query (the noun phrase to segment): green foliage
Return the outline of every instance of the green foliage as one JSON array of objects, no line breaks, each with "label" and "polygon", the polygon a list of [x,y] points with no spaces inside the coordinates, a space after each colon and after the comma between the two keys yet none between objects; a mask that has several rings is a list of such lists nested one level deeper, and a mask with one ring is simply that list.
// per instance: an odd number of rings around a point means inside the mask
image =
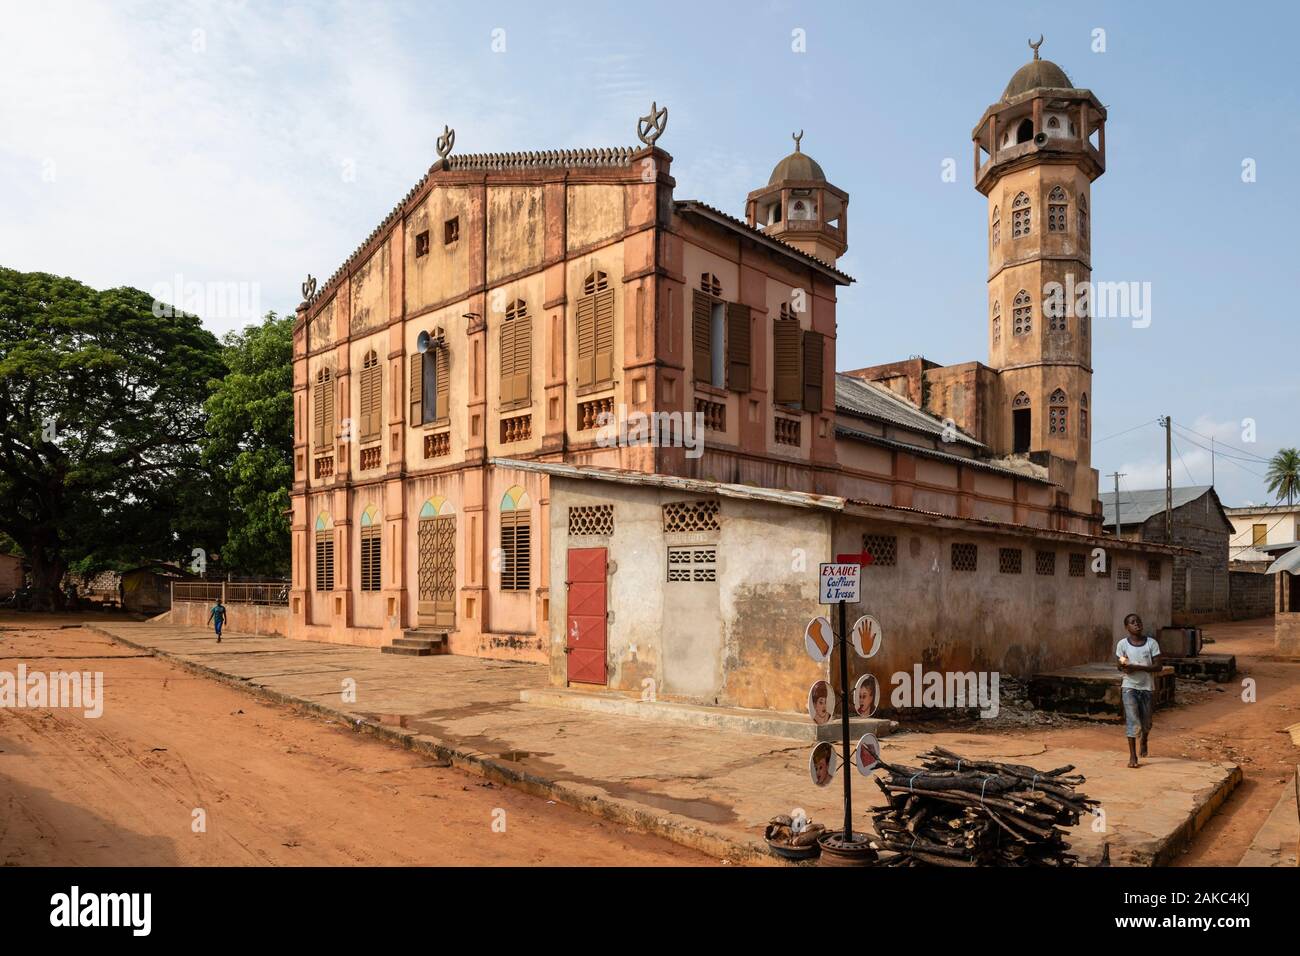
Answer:
[{"label": "green foliage", "polygon": [[1268,491],[1273,494],[1279,502],[1285,500],[1288,505],[1293,504],[1300,491],[1300,449],[1280,449],[1270,460],[1265,477]]},{"label": "green foliage", "polygon": [[222,477],[233,517],[221,553],[222,567],[247,573],[287,575],[290,566],[289,491],[292,480],[292,318],[269,313],[261,323],[225,336],[223,358],[229,370],[205,404],[208,418],[203,447],[203,463]]},{"label": "green foliage", "polygon": [[203,528],[189,505],[214,500],[210,478],[201,466],[197,442],[204,432],[204,403],[213,381],[224,372],[217,340],[194,317],[157,305],[147,293],[127,287],[98,292],[72,279],[0,268],[0,502],[0,530],[16,542],[31,562],[36,588],[55,594],[61,576],[71,565],[87,571],[154,559],[188,560],[192,547],[213,548],[214,522]]}]

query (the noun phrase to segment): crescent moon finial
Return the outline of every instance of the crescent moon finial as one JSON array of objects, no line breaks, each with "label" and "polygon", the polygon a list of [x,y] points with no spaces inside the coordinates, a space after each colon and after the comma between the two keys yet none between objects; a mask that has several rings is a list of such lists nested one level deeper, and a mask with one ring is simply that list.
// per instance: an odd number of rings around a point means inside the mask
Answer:
[{"label": "crescent moon finial", "polygon": [[1036,43],[1032,41],[1027,41],[1029,46],[1033,52],[1033,59],[1036,60],[1040,59],[1039,49],[1044,41],[1044,36],[1040,32],[1040,38]]},{"label": "crescent moon finial", "polygon": [[801,152],[800,142],[805,132],[801,129],[798,134],[791,134],[795,144],[795,152]]}]

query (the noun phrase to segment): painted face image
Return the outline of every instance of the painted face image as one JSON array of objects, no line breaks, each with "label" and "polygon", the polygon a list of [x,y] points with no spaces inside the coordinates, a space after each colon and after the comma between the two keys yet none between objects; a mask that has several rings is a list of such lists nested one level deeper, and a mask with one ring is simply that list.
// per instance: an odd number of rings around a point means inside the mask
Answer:
[{"label": "painted face image", "polygon": [[833,780],[833,748],[828,742],[820,742],[812,751],[810,762],[810,774],[814,783],[820,787],[828,785]]},{"label": "painted face image", "polygon": [[830,782],[829,765],[829,761],[825,758],[821,758],[816,761],[816,767],[817,781],[820,786]]},{"label": "painted face image", "polygon": [[826,681],[822,680],[816,682],[809,691],[808,712],[814,722],[820,725],[829,721],[833,707],[831,700],[831,693],[829,685]]},{"label": "painted face image", "polygon": [[859,716],[869,716],[875,708],[875,684],[873,679],[868,679],[858,685],[858,695],[857,712]]}]

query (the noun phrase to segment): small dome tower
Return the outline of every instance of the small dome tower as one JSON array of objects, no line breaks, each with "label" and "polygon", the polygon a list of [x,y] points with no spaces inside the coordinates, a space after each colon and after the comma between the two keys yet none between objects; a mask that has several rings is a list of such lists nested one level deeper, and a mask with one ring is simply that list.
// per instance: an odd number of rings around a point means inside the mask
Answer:
[{"label": "small dome tower", "polygon": [[820,165],[809,155],[801,151],[802,131],[794,136],[795,150],[775,166],[767,185],[750,193],[746,205],[746,216],[748,224],[832,265],[847,249],[847,216],[848,194],[829,183]]}]

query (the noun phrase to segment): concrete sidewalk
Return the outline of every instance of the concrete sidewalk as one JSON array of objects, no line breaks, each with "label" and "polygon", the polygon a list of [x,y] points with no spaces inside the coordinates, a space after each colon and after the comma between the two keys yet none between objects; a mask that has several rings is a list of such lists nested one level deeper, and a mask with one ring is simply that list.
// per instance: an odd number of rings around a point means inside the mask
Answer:
[{"label": "concrete sidewalk", "polygon": [[[173,625],[93,622],[87,628],[270,699],[301,707],[405,746],[433,754],[472,771],[726,859],[748,862],[771,860],[761,835],[769,817],[801,806],[812,818],[833,828],[842,814],[840,779],[820,790],[807,775],[811,743],[679,723],[665,723],[520,701],[521,691],[545,689],[548,675],[542,666],[455,656],[394,657],[366,648],[229,634],[220,646],[205,629]],[[1012,760],[1048,770],[1069,763],[1087,776],[1086,793],[1103,804],[1106,832],[1094,831],[1091,820],[1076,828],[1070,840],[1085,865],[1097,862],[1107,841],[1114,865],[1160,865],[1170,862],[1242,779],[1237,765],[1154,757],[1139,771],[1128,770],[1121,747],[1106,752],[1049,747],[1029,734],[1019,737],[948,733],[898,733],[882,740],[882,755],[888,762],[915,763],[917,754],[937,745],[974,757]],[[869,808],[882,800],[879,789],[855,772],[855,828],[870,830]],[[106,688],[106,707],[112,707],[112,688]],[[354,687],[355,703],[344,697]]]}]

